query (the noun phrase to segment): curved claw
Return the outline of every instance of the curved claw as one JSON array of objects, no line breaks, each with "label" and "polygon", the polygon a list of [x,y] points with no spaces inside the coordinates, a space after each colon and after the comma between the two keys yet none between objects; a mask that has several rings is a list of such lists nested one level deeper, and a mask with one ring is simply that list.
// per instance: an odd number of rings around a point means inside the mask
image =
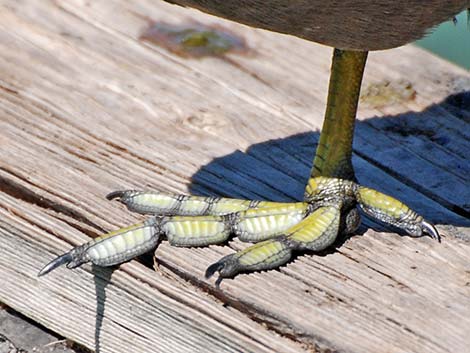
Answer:
[{"label": "curved claw", "polygon": [[38,274],[38,277],[45,275],[59,267],[65,264],[68,269],[72,269],[77,267],[91,260],[88,255],[86,251],[89,243],[88,243],[81,246],[79,246],[60,256],[56,258],[43,267]]},{"label": "curved claw", "polygon": [[225,266],[223,262],[219,261],[215,263],[214,263],[207,268],[205,272],[205,277],[206,279],[210,279],[215,273],[216,272],[220,272],[224,267]]},{"label": "curved claw", "polygon": [[219,278],[229,278],[235,276],[240,270],[240,266],[237,254],[232,254],[224,257],[215,263],[214,263],[207,268],[205,274],[205,278],[207,279],[211,278],[217,271],[219,274]]},{"label": "curved claw", "polygon": [[434,225],[424,220],[421,223],[422,228],[424,233],[425,233],[431,237],[432,238],[436,240],[440,243],[441,243],[441,238],[437,230]]},{"label": "curved claw", "polygon": [[215,283],[215,285],[218,289],[220,286],[220,284],[225,277],[221,275],[220,274],[223,270],[226,264],[222,261],[226,258],[225,257],[218,261],[219,262],[214,263],[207,268],[205,272],[205,277],[206,279],[210,279],[216,272],[220,272],[218,277]]},{"label": "curved claw", "polygon": [[112,200],[120,198],[125,195],[128,191],[114,191],[110,193],[109,193],[105,196],[107,200]]},{"label": "curved claw", "polygon": [[69,265],[73,260],[73,256],[71,252],[68,252],[58,257],[51,261],[40,270],[37,276],[39,277],[47,274],[57,268],[63,265]]}]

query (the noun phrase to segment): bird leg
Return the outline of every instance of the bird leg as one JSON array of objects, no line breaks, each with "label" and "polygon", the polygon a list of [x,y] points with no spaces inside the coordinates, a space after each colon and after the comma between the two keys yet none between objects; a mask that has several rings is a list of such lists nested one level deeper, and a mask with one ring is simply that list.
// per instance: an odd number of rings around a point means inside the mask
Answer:
[{"label": "bird leg", "polygon": [[43,275],[64,264],[71,269],[87,262],[103,266],[108,266],[127,261],[157,246],[161,235],[166,237],[172,246],[189,247],[223,243],[231,235],[256,244],[236,253],[227,256],[207,268],[206,277],[219,273],[219,278],[232,277],[241,272],[272,269],[287,263],[294,252],[307,250],[320,251],[333,244],[338,235],[343,233],[350,234],[356,231],[360,223],[358,208],[371,217],[404,230],[412,236],[429,235],[439,241],[439,235],[433,225],[428,222],[404,204],[390,196],[357,184],[351,160],[355,118],[367,52],[334,49],[325,119],[310,178],[307,184],[303,202],[289,203],[165,194],[157,192],[117,191],[107,195],[108,199],[118,199],[132,211],[154,215],[144,222],[106,234],[75,248],[47,264],[38,274]]},{"label": "bird leg", "polygon": [[355,121],[362,79],[368,52],[334,49],[326,111],[322,131],[314,160],[311,176],[306,187],[304,201],[317,208],[303,221],[289,229],[282,235],[247,248],[242,251],[225,257],[208,268],[205,277],[211,277],[215,272],[219,272],[219,278],[232,277],[239,272],[272,269],[289,261],[293,251],[307,249],[317,251],[323,250],[334,242],[338,234],[343,233],[349,234],[354,232],[360,224],[360,216],[356,205],[369,216],[402,229],[412,236],[420,236],[427,234],[436,239],[440,239],[436,228],[404,204],[390,196],[357,184],[352,164],[352,147]]},{"label": "bird leg", "polygon": [[349,51],[334,49],[330,78],[325,116],[319,142],[314,160],[311,176],[325,176],[350,180],[355,180],[351,159],[355,120],[359,98],[362,79],[368,52],[358,51]]},{"label": "bird leg", "polygon": [[277,267],[289,261],[294,250],[310,249],[316,251],[320,251],[332,244],[340,232],[353,233],[360,224],[360,216],[356,209],[355,178],[351,160],[355,118],[363,73],[367,57],[367,52],[357,51],[346,51],[334,49],[325,118],[310,178],[305,191],[304,200],[318,208],[300,223],[287,230],[285,234],[247,248],[235,254],[228,255],[209,267],[206,272],[206,278],[219,271],[219,278],[232,277],[242,271],[264,270]]}]

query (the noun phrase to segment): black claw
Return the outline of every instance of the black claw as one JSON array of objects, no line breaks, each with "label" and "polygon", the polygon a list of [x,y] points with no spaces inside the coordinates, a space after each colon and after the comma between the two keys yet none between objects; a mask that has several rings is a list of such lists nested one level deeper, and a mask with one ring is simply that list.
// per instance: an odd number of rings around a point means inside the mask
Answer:
[{"label": "black claw", "polygon": [[115,199],[120,198],[127,192],[125,191],[114,191],[106,195],[106,199],[111,200]]},{"label": "black claw", "polygon": [[221,276],[219,276],[216,281],[215,284],[216,288],[219,289],[220,289],[220,285],[222,281],[224,278]]},{"label": "black claw", "polygon": [[427,234],[432,238],[436,240],[440,243],[441,243],[441,238],[437,230],[434,225],[425,221],[422,221],[422,225],[423,231]]},{"label": "black claw", "polygon": [[67,265],[73,261],[73,257],[71,252],[62,255],[56,258],[43,267],[38,274],[38,277],[45,275],[57,268],[63,265]]},{"label": "black claw", "polygon": [[[206,269],[205,276],[206,279],[210,279],[215,273],[216,272],[220,272],[225,266],[223,262],[219,261],[211,265]],[[219,278],[221,278],[220,276]]]}]

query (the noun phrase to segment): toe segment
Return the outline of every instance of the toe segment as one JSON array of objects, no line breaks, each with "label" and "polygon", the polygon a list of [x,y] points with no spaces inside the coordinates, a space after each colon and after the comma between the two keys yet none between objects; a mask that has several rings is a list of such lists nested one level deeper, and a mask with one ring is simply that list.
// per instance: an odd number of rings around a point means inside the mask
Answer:
[{"label": "toe segment", "polygon": [[301,222],[310,211],[308,204],[304,202],[300,203],[281,203],[277,206],[272,207],[251,209],[246,211],[233,214],[232,233],[242,241],[247,242],[257,242],[269,239],[282,234],[297,223]]},{"label": "toe segment", "polygon": [[161,232],[165,234],[171,245],[181,247],[189,247],[204,246],[221,243],[227,240],[231,232],[230,225],[223,216],[166,216],[168,217],[157,218]]},{"label": "toe segment", "polygon": [[256,208],[224,215],[190,216],[175,216],[157,217],[162,233],[164,233],[172,245],[181,247],[204,246],[222,243],[231,235],[237,236],[241,241],[257,242],[272,238],[283,233],[292,226],[298,223],[305,217],[309,210],[309,204],[300,202],[298,203],[280,203],[276,206],[264,208]]},{"label": "toe segment", "polygon": [[319,207],[301,222],[287,230],[284,235],[258,243],[234,254],[226,256],[217,262],[211,265],[206,271],[206,279],[218,272],[220,278],[234,277],[237,273],[274,269],[286,263],[291,259],[293,251],[307,249],[317,251],[322,250],[329,246],[333,243],[337,236],[340,224],[340,207],[336,205]]},{"label": "toe segment", "polygon": [[428,234],[434,239],[440,241],[440,237],[435,227],[421,216],[400,201],[392,197],[369,188],[358,186],[356,193],[359,206],[366,214],[378,220],[390,225],[403,229],[411,236],[418,237]]},{"label": "toe segment", "polygon": [[294,245],[292,245],[295,249],[302,250],[306,249],[316,251],[321,251],[333,244],[339,232],[341,212],[340,213],[341,205],[337,205],[321,206],[314,211],[301,222],[289,229],[285,238]]},{"label": "toe segment", "polygon": [[42,276],[63,265],[70,269],[77,267],[88,262],[101,266],[110,266],[127,261],[152,249],[157,245],[160,231],[155,218],[151,218],[145,222],[105,234],[71,250],[67,253],[60,256],[49,263],[39,272],[38,276]]},{"label": "toe segment", "polygon": [[218,272],[220,278],[230,278],[241,272],[246,272],[259,271],[271,269],[278,267],[289,261],[292,255],[292,249],[284,238],[279,237],[278,239],[272,239],[258,243],[234,254],[226,256],[217,262],[209,266],[206,271],[205,277],[209,278]]},{"label": "toe segment", "polygon": [[204,197],[148,191],[125,190],[112,192],[105,197],[109,200],[117,199],[122,203],[131,211],[143,214],[152,214],[162,216],[172,215],[187,216],[224,215],[256,208],[260,208],[271,207],[279,205],[281,203],[262,201],[235,199],[215,197]]},{"label": "toe segment", "polygon": [[127,261],[156,247],[158,243],[161,232],[160,225],[155,217],[143,222],[108,233],[92,240],[86,244],[82,245],[84,249],[84,253],[93,264],[101,266],[112,266]]}]

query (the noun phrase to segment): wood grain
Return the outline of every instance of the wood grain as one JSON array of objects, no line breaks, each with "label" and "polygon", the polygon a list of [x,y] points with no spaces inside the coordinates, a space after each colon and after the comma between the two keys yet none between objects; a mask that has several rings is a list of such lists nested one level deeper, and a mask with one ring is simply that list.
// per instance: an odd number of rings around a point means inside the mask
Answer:
[{"label": "wood grain", "polygon": [[[464,352],[470,344],[467,330],[470,325],[470,221],[469,138],[470,110],[468,106],[469,73],[412,46],[370,54],[364,85],[387,81],[409,80],[417,94],[414,100],[394,102],[379,108],[361,107],[355,136],[354,163],[360,182],[399,197],[436,224],[444,236],[443,244],[386,233],[382,226],[366,221],[362,236],[352,237],[327,254],[301,256],[280,270],[246,275],[222,282],[220,291],[202,277],[206,266],[244,245],[237,241],[202,249],[172,248],[164,241],[156,251],[157,272],[134,260],[112,271],[86,267],[75,270],[60,269],[38,280],[35,273],[53,257],[105,231],[133,223],[141,217],[129,213],[118,203],[106,201],[103,196],[113,190],[131,188],[290,201],[301,197],[322,122],[330,62],[331,49],[291,37],[249,28],[158,1],[3,1],[0,5],[0,276],[0,301],[60,334],[99,352],[192,352],[288,352],[313,351],[366,352]],[[154,21],[220,23],[245,39],[251,48],[250,56],[230,55],[225,58],[183,59],[153,45],[137,40],[150,19]]]}]

